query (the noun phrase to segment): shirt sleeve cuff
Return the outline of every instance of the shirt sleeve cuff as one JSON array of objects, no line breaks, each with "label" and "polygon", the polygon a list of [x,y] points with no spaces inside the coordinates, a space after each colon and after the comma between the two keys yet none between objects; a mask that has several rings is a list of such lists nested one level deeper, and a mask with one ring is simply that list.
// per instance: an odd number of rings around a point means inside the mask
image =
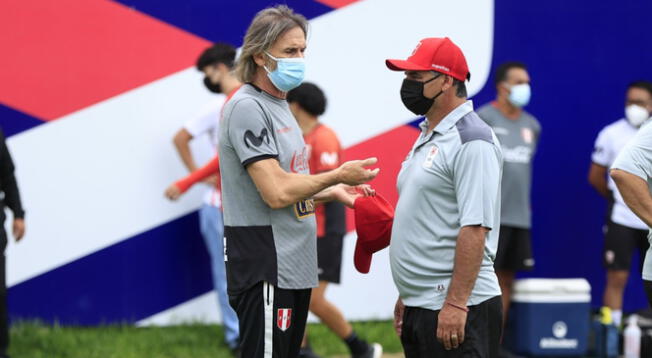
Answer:
[{"label": "shirt sleeve cuff", "polygon": [[260,155],[249,158],[243,161],[242,164],[245,168],[249,165],[258,161],[269,159],[274,159],[278,158],[278,155],[266,154],[262,154],[264,155]]}]

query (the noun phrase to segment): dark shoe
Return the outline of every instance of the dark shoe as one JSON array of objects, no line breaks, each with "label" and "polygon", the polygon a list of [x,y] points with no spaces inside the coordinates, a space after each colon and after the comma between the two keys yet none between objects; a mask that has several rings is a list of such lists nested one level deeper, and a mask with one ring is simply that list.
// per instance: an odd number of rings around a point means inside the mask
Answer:
[{"label": "dark shoe", "polygon": [[383,349],[381,345],[377,343],[373,343],[368,346],[369,348],[365,353],[358,355],[353,356],[353,358],[381,358],[383,351]]},{"label": "dark shoe", "polygon": [[308,347],[302,347],[300,350],[299,354],[299,358],[322,358],[314,352],[310,346],[306,346]]}]

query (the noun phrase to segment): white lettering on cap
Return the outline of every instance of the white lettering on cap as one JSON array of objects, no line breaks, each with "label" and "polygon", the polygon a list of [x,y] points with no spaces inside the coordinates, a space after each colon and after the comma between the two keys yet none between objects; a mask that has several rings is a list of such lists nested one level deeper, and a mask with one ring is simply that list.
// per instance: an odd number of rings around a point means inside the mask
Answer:
[{"label": "white lettering on cap", "polygon": [[450,69],[448,67],[440,65],[432,64],[432,67],[436,69],[443,70],[449,72],[450,72]]}]

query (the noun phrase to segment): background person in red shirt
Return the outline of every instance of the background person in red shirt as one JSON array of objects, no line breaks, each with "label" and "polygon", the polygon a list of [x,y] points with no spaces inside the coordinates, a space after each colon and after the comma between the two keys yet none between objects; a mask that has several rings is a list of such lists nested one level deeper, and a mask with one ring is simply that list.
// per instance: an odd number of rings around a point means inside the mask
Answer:
[{"label": "background person in red shirt", "polygon": [[[326,299],[325,292],[329,283],[340,283],[343,242],[343,238],[346,233],[345,210],[343,204],[336,202],[329,202],[325,204],[317,205],[315,212],[317,224],[317,237],[319,286],[313,289],[310,302],[310,311],[315,315],[339,337],[346,343],[353,357],[378,358],[382,355],[382,347],[376,343],[371,345],[358,337],[339,309]],[[342,162],[342,147],[336,134],[332,129],[319,122],[319,116],[325,112],[326,106],[326,98],[322,90],[313,83],[305,82],[298,87],[288,92],[287,98],[290,108],[302,131],[309,155],[310,174],[317,174],[338,168]],[[317,357],[305,340],[299,357]]]}]

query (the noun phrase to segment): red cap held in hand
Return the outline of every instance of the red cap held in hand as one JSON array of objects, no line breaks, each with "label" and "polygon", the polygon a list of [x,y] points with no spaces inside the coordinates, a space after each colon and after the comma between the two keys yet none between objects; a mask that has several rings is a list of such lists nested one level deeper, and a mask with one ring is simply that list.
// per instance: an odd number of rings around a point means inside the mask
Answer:
[{"label": "red cap held in hand", "polygon": [[376,196],[365,197],[361,197],[355,200],[354,205],[356,231],[358,236],[355,249],[354,258],[354,264],[357,270],[362,273],[368,273],[370,268],[372,256],[375,252],[379,251],[387,247],[390,243],[392,227],[394,215],[394,208],[381,196],[377,194]]},{"label": "red cap held in hand", "polygon": [[399,71],[436,71],[451,76],[456,79],[462,81],[470,79],[470,75],[466,60],[464,55],[459,47],[447,38],[426,38],[420,41],[410,57],[406,60],[390,59],[386,60],[386,65],[390,70]]}]

